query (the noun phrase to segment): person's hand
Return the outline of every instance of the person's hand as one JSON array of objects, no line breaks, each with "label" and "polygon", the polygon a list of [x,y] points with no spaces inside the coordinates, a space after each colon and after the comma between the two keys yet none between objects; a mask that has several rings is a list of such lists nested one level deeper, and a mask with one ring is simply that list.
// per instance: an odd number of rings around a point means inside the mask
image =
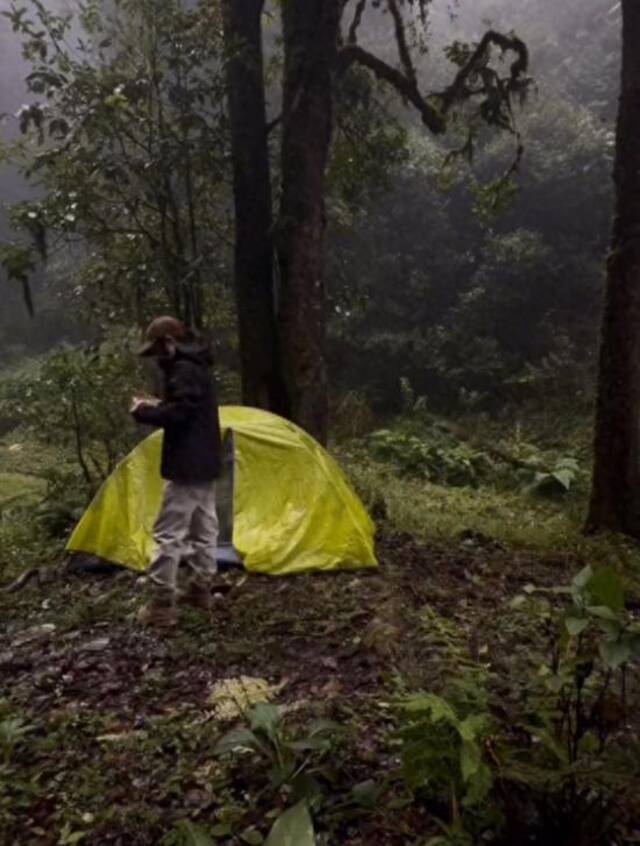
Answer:
[{"label": "person's hand", "polygon": [[130,413],[134,413],[141,405],[154,406],[158,405],[160,401],[157,397],[141,396],[134,396],[131,400],[130,409]]}]

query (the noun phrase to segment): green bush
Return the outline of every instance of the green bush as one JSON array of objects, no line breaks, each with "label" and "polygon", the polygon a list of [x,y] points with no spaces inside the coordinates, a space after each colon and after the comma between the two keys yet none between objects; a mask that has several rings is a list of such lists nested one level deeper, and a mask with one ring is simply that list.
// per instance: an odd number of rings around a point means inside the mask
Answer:
[{"label": "green bush", "polygon": [[[119,459],[132,447],[139,435],[128,413],[128,401],[131,394],[142,382],[142,374],[131,347],[131,339],[124,333],[115,333],[98,347],[90,350],[63,348],[52,353],[43,360],[37,371],[5,381],[0,388],[0,416],[12,415],[14,421],[38,441],[70,458],[75,467],[69,468],[68,487],[75,486],[79,474],[87,497],[91,495],[102,481],[111,473]],[[60,463],[56,460],[49,478],[53,494],[58,495],[64,485]],[[47,468],[42,468],[45,477]]]},{"label": "green bush", "polygon": [[627,822],[617,814],[617,800],[632,793],[640,776],[640,746],[628,721],[633,661],[640,653],[640,625],[626,612],[623,583],[614,569],[587,567],[567,586],[539,589],[529,584],[512,602],[512,610],[522,615],[522,630],[531,633],[533,639],[523,663],[511,662],[509,678],[488,674],[480,665],[477,672],[460,680],[446,678],[443,693],[422,692],[404,697],[400,703],[400,730],[404,778],[417,797],[426,797],[433,814],[440,817],[445,836],[433,842],[476,842],[479,837],[514,843],[526,835],[528,843],[613,844]]},{"label": "green bush", "polygon": [[403,473],[424,478],[439,484],[454,486],[467,486],[476,487],[483,478],[487,478],[493,470],[493,463],[487,455],[462,443],[431,442],[418,436],[400,431],[385,429],[373,433],[367,440],[371,454],[375,459],[391,463]]}]

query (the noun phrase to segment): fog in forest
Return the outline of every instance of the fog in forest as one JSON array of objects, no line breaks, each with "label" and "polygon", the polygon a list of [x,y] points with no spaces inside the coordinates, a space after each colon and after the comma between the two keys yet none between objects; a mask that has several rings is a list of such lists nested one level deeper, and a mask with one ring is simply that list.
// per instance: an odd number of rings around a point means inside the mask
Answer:
[{"label": "fog in forest", "polygon": [[[514,0],[500,3],[493,0],[458,1],[434,0],[430,8],[428,51],[419,61],[418,70],[424,92],[439,90],[452,79],[454,68],[442,58],[444,46],[455,40],[477,40],[488,27],[507,32],[513,30],[528,43],[531,56],[531,69],[537,87],[519,117],[526,150],[524,164],[538,153],[546,141],[536,136],[535,118],[551,94],[584,109],[584,115],[613,131],[619,70],[619,4],[609,0]],[[10,344],[19,347],[41,346],[37,338],[42,331],[42,309],[48,313],[45,346],[56,341],[55,301],[47,295],[46,280],[52,269],[38,268],[35,279],[37,315],[35,320],[27,319],[21,295],[13,282],[6,280],[2,271],[3,299],[0,327],[10,327]],[[22,105],[38,99],[27,91],[24,79],[30,70],[22,56],[20,39],[11,30],[9,19],[3,16],[0,20],[0,51],[2,66],[0,78],[0,113],[4,114],[2,125],[2,141],[11,141],[18,135],[16,114]],[[7,206],[37,194],[12,167],[5,165],[0,171],[0,180],[3,209],[0,219],[0,239],[12,239],[6,215]],[[389,34],[389,16],[370,11],[364,22],[360,36],[362,43],[376,49],[390,61],[397,61]],[[392,113],[407,124],[417,126],[415,115],[396,100],[390,106]],[[529,202],[525,191],[520,197],[516,211],[512,213],[512,225],[517,228],[519,215],[526,221]],[[74,3],[61,0],[47,0],[44,7],[53,12],[74,10]],[[607,237],[607,210],[597,217],[603,228],[602,241]],[[402,203],[402,193],[397,183],[393,189],[393,204]],[[273,43],[273,24],[267,28],[266,43]],[[549,156],[554,141],[552,132],[548,138]],[[483,163],[480,155],[476,166],[482,171]],[[353,2],[345,15],[348,23]],[[606,147],[599,151],[604,156]]]}]

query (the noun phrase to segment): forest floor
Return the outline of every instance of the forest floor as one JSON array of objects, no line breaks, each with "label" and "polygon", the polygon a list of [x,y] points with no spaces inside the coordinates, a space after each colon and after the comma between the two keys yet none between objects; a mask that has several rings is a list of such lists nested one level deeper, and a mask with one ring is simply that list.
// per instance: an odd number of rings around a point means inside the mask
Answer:
[{"label": "forest floor", "polygon": [[[514,599],[529,583],[547,587],[568,582],[581,564],[571,555],[516,552],[473,533],[448,545],[420,545],[407,535],[387,533],[379,540],[380,569],[278,579],[236,574],[236,588],[218,603],[212,617],[185,610],[179,628],[168,633],[139,628],[133,617],[145,591],[133,574],[124,572],[114,577],[64,576],[42,587],[32,584],[16,594],[0,594],[0,724],[5,718],[4,763],[0,762],[0,844],[32,846],[186,843],[171,834],[176,821],[186,817],[199,823],[222,844],[260,843],[270,828],[274,809],[287,799],[270,787],[264,764],[215,756],[214,745],[240,718],[220,711],[211,695],[220,681],[243,678],[248,691],[256,678],[267,682],[291,732],[315,717],[327,717],[343,728],[328,755],[318,762],[316,774],[327,792],[315,819],[321,842],[349,846],[403,846],[426,843],[437,831],[431,807],[408,799],[401,774],[392,703],[402,683],[414,689],[441,689],[443,677],[456,672],[456,654],[480,662],[505,681],[527,646],[528,631]],[[6,731],[7,720],[20,719],[27,733]]]}]

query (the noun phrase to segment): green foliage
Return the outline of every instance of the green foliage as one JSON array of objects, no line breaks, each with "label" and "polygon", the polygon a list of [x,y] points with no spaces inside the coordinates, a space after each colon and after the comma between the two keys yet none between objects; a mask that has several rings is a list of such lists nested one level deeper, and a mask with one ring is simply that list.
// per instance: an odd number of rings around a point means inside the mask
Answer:
[{"label": "green foliage", "polygon": [[0,531],[3,541],[0,557],[12,569],[22,558],[39,557],[48,561],[57,547],[53,540],[65,537],[82,513],[93,494],[140,436],[128,413],[129,397],[144,381],[132,347],[132,337],[115,332],[99,346],[88,350],[65,348],[54,351],[36,366],[0,382],[0,416],[12,433],[0,457],[3,465],[12,467],[12,460],[34,476],[28,488],[38,493],[36,497],[16,499],[25,486],[14,487],[8,502],[0,503]]},{"label": "green foliage", "polygon": [[232,730],[217,743],[216,750],[217,755],[247,751],[260,756],[269,766],[268,778],[271,788],[276,792],[285,787],[293,792],[294,797],[303,798],[314,804],[322,798],[322,788],[318,778],[326,774],[323,769],[323,762],[334,748],[338,726],[328,720],[318,720],[310,726],[306,732],[293,732],[284,724],[282,711],[278,706],[264,702],[253,706],[247,714],[248,726]]},{"label": "green foliage", "polygon": [[[629,764],[637,745],[626,731],[626,689],[631,660],[640,654],[640,628],[625,610],[624,587],[619,574],[611,568],[586,566],[567,587],[538,589],[531,585],[513,603],[526,609],[549,635],[545,653],[532,653],[528,676],[522,684],[519,696],[522,702],[517,728],[528,740],[527,744],[508,739],[503,750],[503,777],[526,791],[526,800],[538,825],[548,839],[598,841],[611,831],[616,822],[611,801],[638,778],[638,763]],[[557,597],[565,600],[559,607]]]},{"label": "green foliage", "polygon": [[552,469],[546,472],[540,472],[536,473],[532,490],[536,493],[542,496],[554,496],[568,493],[572,488],[581,475],[580,465],[576,459],[569,457],[565,457],[558,460]]},{"label": "green foliage", "polygon": [[535,842],[608,843],[617,825],[615,800],[631,791],[640,774],[638,744],[628,720],[627,690],[635,689],[632,664],[640,653],[640,626],[625,609],[625,591],[620,575],[610,567],[586,567],[566,586],[541,589],[529,584],[512,602],[509,612],[522,635],[522,647],[501,671],[473,663],[459,644],[465,640],[450,620],[442,620],[428,607],[425,634],[430,645],[440,651],[438,662],[450,668],[449,674],[441,667],[442,694],[417,692],[401,697],[399,716],[404,780],[418,797],[426,798],[433,813],[443,816],[442,807],[449,807],[448,819],[441,820],[444,834],[433,843],[475,843],[481,835],[513,837],[524,826]]},{"label": "green foliage", "polygon": [[256,704],[246,714],[248,726],[231,730],[216,745],[215,752],[219,755],[235,755],[250,754],[267,765],[269,790],[276,795],[281,794],[287,801],[296,803],[279,815],[273,825],[267,840],[267,846],[285,846],[289,844],[315,846],[315,837],[310,810],[319,809],[324,797],[323,782],[331,781],[332,766],[329,760],[336,750],[336,741],[341,728],[329,720],[317,720],[305,729],[293,730],[284,724],[282,711],[278,706],[265,702]]},{"label": "green foliage", "polygon": [[[19,204],[11,213],[14,226],[25,233],[45,258],[49,242],[72,245],[80,240],[86,245],[82,259],[66,273],[65,294],[96,321],[112,324],[115,320],[128,321],[133,313],[139,321],[160,308],[170,309],[189,321],[203,322],[215,296],[218,324],[232,315],[229,298],[219,280],[226,281],[228,226],[220,201],[226,176],[227,137],[223,116],[221,23],[217,3],[204,0],[192,8],[176,0],[122,0],[114,11],[96,4],[81,6],[77,16],[49,11],[37,0],[22,0],[5,13],[23,42],[23,53],[32,66],[26,82],[36,101],[22,108],[17,119],[26,142],[18,145],[12,155],[27,177],[45,189],[39,201]],[[4,247],[4,261],[24,283],[32,268],[27,247]],[[31,141],[41,148],[34,156]]]},{"label": "green foliage", "polygon": [[35,268],[35,259],[31,249],[27,245],[12,243],[0,244],[0,264],[7,275],[8,279],[17,281],[22,287],[25,303],[30,314],[33,314],[33,303],[29,286],[29,279]]},{"label": "green foliage", "polygon": [[8,766],[11,762],[15,749],[32,729],[22,718],[14,716],[7,716],[0,721],[0,749],[4,766]]},{"label": "green foliage", "polygon": [[380,430],[369,436],[368,443],[372,455],[375,459],[392,463],[403,473],[421,476],[438,484],[457,486],[477,486],[480,479],[488,474],[493,465],[487,455],[461,443],[454,446],[434,444],[415,435],[389,430]]},{"label": "green foliage", "polygon": [[396,168],[408,160],[408,133],[399,120],[395,118],[384,99],[383,92],[366,70],[353,66],[341,80],[338,92],[336,123],[336,136],[333,144],[329,176],[330,207],[334,221],[338,226],[351,225],[354,216],[368,200],[379,195],[388,189]]},{"label": "green foliage", "polygon": [[201,826],[196,824],[189,820],[185,819],[179,821],[175,826],[173,831],[162,840],[163,846],[214,846],[214,841],[207,831]]},{"label": "green foliage", "polygon": [[[14,380],[5,381],[0,388],[0,410],[7,418],[12,417],[15,425],[21,425],[50,448],[57,448],[74,457],[89,494],[108,476],[121,456],[134,444],[136,433],[128,414],[128,402],[135,386],[140,384],[141,377],[129,338],[125,335],[116,334],[93,350],[62,349],[54,352],[44,360],[35,375],[20,376]],[[48,481],[53,491],[59,492],[64,483],[59,467],[53,467]]]},{"label": "green foliage", "polygon": [[336,233],[331,275],[342,282],[340,303],[332,319],[334,370],[342,388],[366,389],[376,408],[399,410],[402,404],[400,378],[408,376],[417,393],[428,396],[431,408],[446,411],[463,408],[471,396],[476,409],[501,410],[505,404],[535,399],[541,406],[556,398],[587,411],[593,379],[595,324],[611,197],[608,181],[610,131],[586,108],[550,90],[543,100],[530,103],[522,118],[526,151],[517,176],[519,189],[501,177],[513,149],[503,138],[480,145],[475,172],[469,176],[460,169],[439,170],[439,147],[418,133],[410,133],[408,163],[398,165],[388,193],[365,204],[365,209],[347,231]]},{"label": "green foliage", "polygon": [[302,800],[286,811],[275,821],[264,846],[303,846],[315,846],[316,841],[312,819],[306,800]]},{"label": "green foliage", "polygon": [[401,734],[404,777],[412,789],[424,788],[433,795],[444,797],[450,802],[455,823],[459,802],[466,810],[482,805],[494,785],[491,769],[484,759],[484,744],[491,731],[491,718],[484,710],[461,713],[454,705],[441,697],[431,693],[421,693],[409,696],[401,702]]}]

